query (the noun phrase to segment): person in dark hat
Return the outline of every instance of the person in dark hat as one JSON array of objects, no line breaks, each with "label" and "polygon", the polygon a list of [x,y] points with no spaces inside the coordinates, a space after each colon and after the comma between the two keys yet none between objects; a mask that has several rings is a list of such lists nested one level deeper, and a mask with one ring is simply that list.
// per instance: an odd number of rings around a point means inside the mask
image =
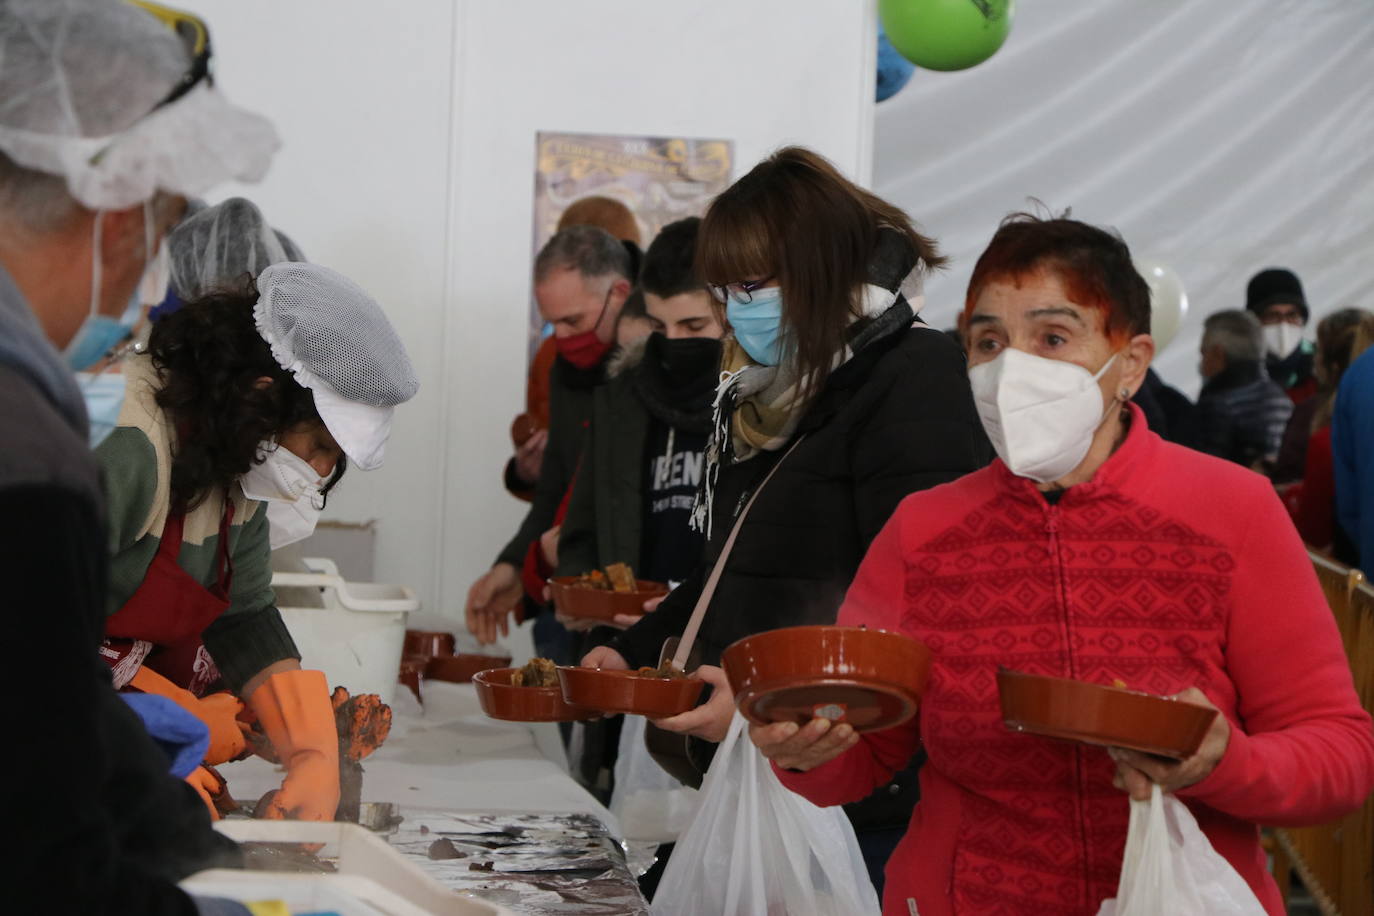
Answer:
[{"label": "person in dark hat", "polygon": [[1246,309],[1255,314],[1261,323],[1266,347],[1266,368],[1271,378],[1281,386],[1296,406],[1316,393],[1317,386],[1314,371],[1315,344],[1302,336],[1310,315],[1301,282],[1294,272],[1284,268],[1267,268],[1253,275],[1247,286]]}]

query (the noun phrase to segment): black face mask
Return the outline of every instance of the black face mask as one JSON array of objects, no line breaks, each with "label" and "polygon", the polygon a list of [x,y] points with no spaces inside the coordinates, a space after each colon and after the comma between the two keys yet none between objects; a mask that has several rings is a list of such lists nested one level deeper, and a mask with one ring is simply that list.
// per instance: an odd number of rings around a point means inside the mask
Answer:
[{"label": "black face mask", "polygon": [[670,339],[656,331],[647,339],[646,356],[661,376],[665,388],[674,393],[680,392],[689,398],[700,390],[715,390],[722,349],[720,339],[699,337]]}]

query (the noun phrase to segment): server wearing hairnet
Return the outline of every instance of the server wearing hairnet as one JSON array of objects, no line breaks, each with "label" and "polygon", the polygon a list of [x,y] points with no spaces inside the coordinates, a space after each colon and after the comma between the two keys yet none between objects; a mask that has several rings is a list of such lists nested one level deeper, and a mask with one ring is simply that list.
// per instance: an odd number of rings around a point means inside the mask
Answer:
[{"label": "server wearing hairnet", "polygon": [[[155,304],[148,316],[153,322],[180,309],[184,302],[216,289],[239,287],[273,263],[305,260],[303,253],[291,240],[268,225],[257,205],[237,196],[210,207],[199,201],[190,203],[181,221],[167,234],[158,263],[161,269],[147,273],[137,295],[142,304]],[[105,360],[91,371],[79,372],[77,376],[90,423],[90,444],[96,448],[113,429],[126,392],[121,359]],[[123,347],[115,352],[125,356],[135,348]],[[291,511],[285,506],[279,512]]]},{"label": "server wearing hairnet", "polygon": [[[269,121],[231,105],[211,84],[207,30],[193,17],[110,0],[2,0],[0,10],[0,513],[0,577],[6,584],[7,634],[14,648],[3,665],[7,732],[19,739],[6,762],[6,814],[23,836],[6,851],[0,877],[7,912],[187,916],[198,908],[174,883],[200,869],[223,863],[228,841],[211,828],[203,806],[182,780],[185,775],[111,687],[109,669],[99,658],[106,583],[106,512],[98,465],[85,445],[88,423],[72,370],[86,368],[126,334],[130,306],[159,251],[159,239],[192,197],[230,179],[253,181],[263,176],[279,141]],[[168,721],[176,707],[144,696],[138,703]]]},{"label": "server wearing hairnet", "polygon": [[[261,500],[315,500],[345,458],[364,470],[382,463],[394,407],[414,396],[419,385],[403,346],[378,305],[349,279],[316,264],[284,263],[263,268],[254,285],[209,292],[154,324],[146,353],[124,362],[127,392],[115,427],[96,452],[107,477],[112,557],[103,653],[112,666],[116,686],[163,694],[193,710],[210,727],[209,765],[241,755],[245,742],[237,721],[241,698],[250,707],[286,768],[284,782],[267,809],[268,816],[332,820],[339,798],[337,733],[324,673],[301,669],[298,653],[275,605],[270,582],[268,518]],[[207,795],[219,788],[205,772]]]}]

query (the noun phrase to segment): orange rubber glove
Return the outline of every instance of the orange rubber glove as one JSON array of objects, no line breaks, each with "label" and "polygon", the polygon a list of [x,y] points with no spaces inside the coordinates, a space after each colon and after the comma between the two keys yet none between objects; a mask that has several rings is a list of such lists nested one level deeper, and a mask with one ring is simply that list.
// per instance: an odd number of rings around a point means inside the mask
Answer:
[{"label": "orange rubber glove", "polygon": [[311,670],[293,670],[276,673],[249,696],[249,704],[287,771],[280,790],[269,805],[265,816],[269,818],[325,821],[333,820],[340,800],[338,737],[328,686],[323,672]]},{"label": "orange rubber glove", "polygon": [[223,783],[204,766],[195,768],[185,779],[199,794],[209,810],[212,822],[220,819],[220,815],[214,801],[214,796],[225,789]]},{"label": "orange rubber glove", "polygon": [[146,666],[141,666],[128,684],[145,693],[158,695],[170,699],[204,723],[209,730],[210,741],[205,757],[207,763],[215,765],[235,759],[244,753],[246,743],[244,729],[236,719],[244,704],[227,692],[215,693],[200,699]]}]

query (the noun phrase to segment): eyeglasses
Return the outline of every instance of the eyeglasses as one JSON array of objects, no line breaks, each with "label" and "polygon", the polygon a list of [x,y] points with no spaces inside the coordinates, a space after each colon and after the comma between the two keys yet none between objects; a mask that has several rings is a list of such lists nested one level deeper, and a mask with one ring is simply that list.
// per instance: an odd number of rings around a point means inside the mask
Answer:
[{"label": "eyeglasses", "polygon": [[151,0],[128,0],[131,4],[141,8],[155,17],[177,36],[183,43],[191,60],[191,67],[153,109],[161,108],[181,98],[202,81],[214,85],[209,70],[211,47],[208,28],[205,22],[193,14],[161,5]]},{"label": "eyeglasses", "polygon": [[775,277],[771,275],[760,280],[754,281],[746,281],[723,285],[708,285],[708,290],[716,301],[724,306],[733,298],[738,304],[748,304],[752,302],[753,294],[774,281]]}]

